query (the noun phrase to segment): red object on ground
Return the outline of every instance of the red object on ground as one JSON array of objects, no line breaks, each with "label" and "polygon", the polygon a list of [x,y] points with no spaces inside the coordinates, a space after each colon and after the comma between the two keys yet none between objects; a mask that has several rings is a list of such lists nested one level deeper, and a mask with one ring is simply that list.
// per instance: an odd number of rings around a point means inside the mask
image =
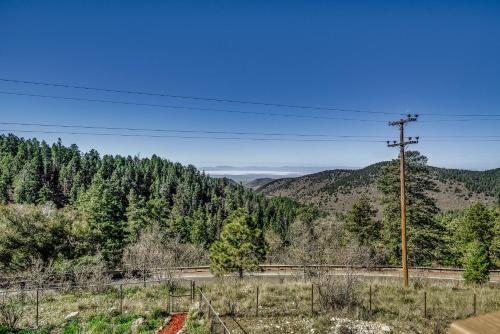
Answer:
[{"label": "red object on ground", "polygon": [[157,334],[177,334],[183,327],[187,317],[187,313],[175,313],[177,314],[172,314],[172,316],[168,324],[163,327]]}]

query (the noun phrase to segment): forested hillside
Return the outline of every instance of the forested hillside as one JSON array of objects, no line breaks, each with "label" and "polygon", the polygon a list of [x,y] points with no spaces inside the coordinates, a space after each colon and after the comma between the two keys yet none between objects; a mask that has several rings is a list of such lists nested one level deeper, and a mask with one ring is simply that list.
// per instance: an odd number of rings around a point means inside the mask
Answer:
[{"label": "forested hillside", "polygon": [[[301,202],[313,205],[321,209],[343,212],[351,209],[352,205],[358,201],[361,195],[367,195],[378,208],[378,199],[381,195],[374,186],[382,168],[388,164],[387,162],[380,162],[361,169],[353,170],[342,169],[325,171],[296,178],[285,178],[272,181],[260,187],[256,191],[272,196],[287,196]],[[467,208],[471,201],[477,201],[492,204],[500,200],[500,168],[486,171],[472,171],[429,167],[433,178],[437,184],[439,191],[431,195],[437,200],[437,205],[443,211]]]},{"label": "forested hillside", "polygon": [[[16,204],[33,205],[52,204],[55,208],[73,211],[70,218],[66,214],[57,216],[53,219],[82,221],[86,224],[77,231],[87,235],[85,251],[64,255],[71,257],[89,255],[100,251],[110,266],[118,264],[127,243],[135,241],[143,229],[153,224],[161,226],[167,234],[180,240],[207,247],[218,238],[224,221],[230,213],[239,208],[244,208],[253,216],[259,229],[274,231],[284,239],[298,206],[294,201],[284,198],[268,198],[227,180],[211,178],[201,173],[193,166],[184,166],[156,156],[146,158],[105,155],[101,157],[97,151],[81,152],[76,145],[64,146],[60,141],[51,145],[34,139],[28,140],[11,135],[1,135],[0,140],[0,202],[5,205]],[[27,217],[33,209],[13,210],[6,206],[3,210],[1,226],[6,232],[0,241],[0,257],[4,264],[17,261],[9,246],[23,243],[18,239],[30,232],[16,230],[15,220],[20,216],[25,215],[24,221],[31,221]],[[51,232],[53,243],[58,242],[56,237],[66,232]],[[51,250],[50,256],[58,257],[57,250]],[[38,213],[30,216],[35,220]],[[71,233],[76,232],[73,225]]]}]

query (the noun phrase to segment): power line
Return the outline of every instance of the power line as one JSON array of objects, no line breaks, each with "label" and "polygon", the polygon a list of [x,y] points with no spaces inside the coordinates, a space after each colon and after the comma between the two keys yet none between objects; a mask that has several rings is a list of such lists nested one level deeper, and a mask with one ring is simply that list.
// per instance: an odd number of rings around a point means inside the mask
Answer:
[{"label": "power line", "polygon": [[293,133],[288,133],[284,132],[280,133],[264,132],[227,131],[197,130],[175,129],[142,128],[118,127],[98,126],[76,125],[61,124],[41,123],[8,122],[0,122],[0,124],[7,125],[33,126],[46,127],[71,128],[91,129],[110,130],[142,131],[159,132],[191,133],[216,134],[245,135],[281,136],[313,137],[347,138],[382,138],[385,136],[369,135],[339,135],[317,134]]},{"label": "power line", "polygon": [[[18,96],[24,96],[42,98],[77,101],[91,102],[113,104],[139,106],[152,107],[156,108],[198,111],[208,111],[229,113],[246,114],[265,116],[306,119],[320,119],[329,120],[352,121],[367,122],[386,123],[389,121],[383,120],[366,119],[337,117],[296,114],[287,114],[271,112],[265,112],[247,111],[224,109],[212,108],[194,107],[173,105],[155,104],[134,102],[114,100],[96,99],[73,97],[54,95],[47,95],[27,93],[4,91],[0,91],[0,94]],[[500,121],[500,118],[496,119],[486,118],[488,119],[452,119],[424,120],[420,122],[459,122],[482,121]],[[175,110],[167,110],[171,112]]]},{"label": "power line", "polygon": [[[304,139],[282,138],[266,138],[244,137],[226,137],[204,136],[191,136],[169,135],[132,134],[120,133],[104,133],[84,132],[62,131],[31,130],[21,129],[0,129],[0,132],[9,133],[14,133],[18,132],[25,133],[59,134],[75,135],[79,135],[121,137],[133,137],[156,138],[167,138],[190,139],[226,140],[257,141],[290,142],[352,142],[375,143],[387,142],[383,140],[379,140],[357,139],[353,137],[342,139]],[[461,140],[464,142],[500,142],[500,139],[478,139],[476,140]],[[425,140],[428,142],[448,142],[447,140]],[[456,142],[458,140],[449,140],[449,142]]]},{"label": "power line", "polygon": [[294,114],[288,114],[269,112],[262,112],[248,111],[234,110],[211,108],[193,107],[173,105],[155,104],[113,100],[93,99],[85,98],[50,95],[35,94],[4,91],[0,91],[0,94],[20,96],[24,96],[44,98],[78,101],[103,103],[124,105],[143,106],[159,108],[174,109],[208,111],[244,114],[250,114],[268,116],[274,116],[292,118],[322,119],[329,120],[355,121],[368,122],[387,123],[383,120],[364,119],[336,117],[310,115]]},{"label": "power line", "polygon": [[[404,113],[376,111],[346,108],[326,107],[305,105],[273,103],[256,101],[231,99],[227,98],[215,98],[186,95],[182,95],[167,93],[150,92],[146,91],[128,90],[86,86],[74,84],[65,84],[49,82],[24,80],[5,78],[0,78],[0,81],[23,84],[64,88],[96,91],[112,93],[116,93],[137,95],[154,96],[182,99],[196,100],[216,102],[232,103],[287,108],[316,110],[342,112],[366,113],[371,114],[398,115],[405,115]],[[432,116],[447,116],[454,117],[458,116],[469,117],[498,117],[500,114],[456,114],[434,113],[419,113],[419,115]]]},{"label": "power line", "polygon": [[17,83],[35,85],[48,86],[64,88],[80,89],[87,90],[138,95],[157,96],[182,99],[197,100],[217,102],[233,103],[254,105],[289,108],[300,109],[320,110],[327,111],[337,111],[348,112],[393,115],[401,115],[401,113],[382,112],[376,111],[354,109],[340,108],[325,107],[301,105],[289,104],[284,104],[261,102],[245,100],[239,100],[223,98],[214,98],[174,94],[129,90],[112,89],[86,86],[71,84],[65,84],[45,82],[21,80],[4,78],[0,78],[0,81]]},{"label": "power line", "polygon": [[0,129],[0,132],[15,133],[15,132],[30,133],[57,134],[80,135],[103,136],[132,137],[161,138],[197,139],[222,140],[233,140],[256,141],[274,141],[279,142],[283,141],[296,142],[362,142],[366,143],[371,142],[375,143],[384,142],[383,140],[369,140],[347,139],[303,139],[281,138],[266,138],[244,137],[225,137],[203,136],[190,136],[168,135],[158,135],[136,134],[112,133],[102,133],[80,132],[58,131],[33,130],[15,129]]},{"label": "power line", "polygon": [[[87,129],[110,130],[138,131],[157,132],[191,133],[214,134],[245,135],[280,136],[311,137],[344,138],[385,138],[385,136],[377,135],[333,135],[321,133],[316,134],[312,133],[271,132],[235,131],[196,130],[180,129],[141,128],[125,127],[97,126],[70,124],[38,123],[16,122],[0,122],[0,124],[5,125],[32,126],[44,127],[67,128]],[[428,135],[424,138],[500,138],[500,135]]]}]

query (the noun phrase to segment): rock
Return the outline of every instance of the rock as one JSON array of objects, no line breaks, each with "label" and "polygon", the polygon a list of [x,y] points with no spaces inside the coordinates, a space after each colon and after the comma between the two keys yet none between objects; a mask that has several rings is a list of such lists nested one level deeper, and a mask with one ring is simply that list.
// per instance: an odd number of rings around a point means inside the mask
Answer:
[{"label": "rock", "polygon": [[131,331],[133,334],[138,333],[138,327],[145,323],[145,319],[141,317],[132,322],[131,327]]},{"label": "rock", "polygon": [[78,316],[79,314],[79,312],[77,311],[73,312],[72,312],[68,314],[65,316],[65,320],[69,320]]},{"label": "rock", "polygon": [[381,331],[384,332],[391,332],[391,328],[390,327],[386,325],[382,325],[381,327]]}]

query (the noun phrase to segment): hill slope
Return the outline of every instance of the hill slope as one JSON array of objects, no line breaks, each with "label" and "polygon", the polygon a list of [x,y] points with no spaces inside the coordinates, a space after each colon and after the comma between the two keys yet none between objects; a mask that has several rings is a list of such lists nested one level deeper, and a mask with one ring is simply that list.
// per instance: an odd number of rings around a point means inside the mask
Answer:
[{"label": "hill slope", "polygon": [[[324,210],[344,211],[349,210],[362,194],[367,195],[377,206],[379,194],[376,188],[376,180],[381,169],[388,162],[380,162],[361,169],[355,170],[342,169],[330,170],[295,178],[287,178],[275,180],[257,188],[258,192],[271,196],[283,196],[292,198],[302,203],[309,204]],[[473,201],[479,201],[494,204],[500,193],[500,168],[486,171],[472,171],[431,167],[434,178],[438,185],[440,192],[434,195],[440,208],[445,211],[467,207]]]},{"label": "hill slope", "polygon": [[277,179],[271,178],[258,178],[244,184],[245,187],[255,190],[268,184]]}]

